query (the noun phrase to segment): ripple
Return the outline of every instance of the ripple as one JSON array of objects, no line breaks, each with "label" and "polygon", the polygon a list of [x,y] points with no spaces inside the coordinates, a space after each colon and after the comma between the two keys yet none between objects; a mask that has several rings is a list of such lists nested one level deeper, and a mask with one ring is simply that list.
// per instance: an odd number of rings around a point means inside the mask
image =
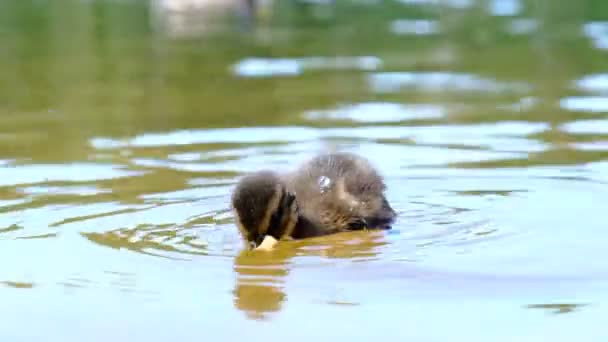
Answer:
[{"label": "ripple", "polygon": [[608,49],[608,22],[604,21],[596,21],[594,22],[590,22],[583,25],[583,33],[593,41],[595,48],[605,50],[603,49]]},{"label": "ripple", "polygon": [[225,185],[229,185],[233,183],[233,179],[232,178],[220,179],[216,179],[208,177],[203,177],[199,178],[193,178],[188,180],[188,183],[193,186],[200,186],[204,187],[208,186]]},{"label": "ripple", "polygon": [[90,140],[90,143],[94,148],[99,149],[114,149],[121,148],[127,146],[128,142],[124,140],[107,138],[94,138]]},{"label": "ripple", "polygon": [[[138,166],[142,166],[148,168],[166,168],[183,171],[192,172],[248,172],[260,168],[278,167],[276,168],[286,167],[293,163],[294,156],[297,158],[305,155],[309,155],[312,151],[320,151],[324,147],[323,143],[312,139],[310,142],[298,142],[281,145],[277,145],[267,142],[271,145],[263,145],[251,147],[237,147],[201,153],[201,157],[199,161],[183,162],[176,162],[160,158],[155,159],[151,158],[133,158],[130,162]],[[211,182],[225,182],[228,180],[222,180],[212,179]]]},{"label": "ripple", "polygon": [[30,195],[70,195],[89,196],[104,193],[108,193],[112,191],[105,189],[100,189],[94,186],[54,186],[56,187],[48,186],[31,186],[29,187],[20,188],[20,192]]},{"label": "ripple", "polygon": [[439,33],[439,26],[437,20],[411,19],[398,19],[390,22],[390,31],[398,35],[433,35]]},{"label": "ripple", "polygon": [[119,216],[120,213],[127,213],[133,216],[135,211],[146,207],[125,206],[114,203],[99,203],[84,205],[59,205],[51,203],[47,203],[44,207],[31,207],[15,211],[11,211],[0,215],[0,226],[21,226],[26,228],[23,232],[19,231],[13,232],[20,234],[14,238],[33,237],[37,236],[40,237],[57,232],[53,229],[66,225],[75,224],[89,220],[96,219],[100,222],[105,217]]},{"label": "ripple", "polygon": [[608,92],[608,73],[599,73],[595,74],[587,75],[575,81],[575,85],[577,89],[584,91],[600,93],[604,93]]},{"label": "ripple", "polygon": [[0,228],[0,234],[4,234],[18,231],[23,230],[23,227],[19,225],[15,224],[11,224],[11,225],[5,228]]},{"label": "ripple", "polygon": [[538,98],[530,96],[528,97],[523,97],[514,103],[497,105],[497,108],[511,111],[520,112],[529,111],[535,107],[539,102]]},{"label": "ripple", "polygon": [[[387,143],[358,143],[351,148],[347,145],[340,148],[340,150],[354,152],[366,155],[376,163],[382,165],[385,172],[391,174],[402,174],[402,168],[417,165],[445,165],[458,162],[476,162],[490,160],[515,159],[527,158],[527,153],[518,152],[515,146],[507,140],[503,142],[496,141],[496,146],[500,145],[509,151],[475,150],[454,147],[447,149],[442,146],[422,146]],[[168,168],[192,172],[230,172],[245,173],[253,170],[273,168],[277,170],[287,170],[292,168],[294,164],[312,155],[315,151],[308,151],[296,153],[287,150],[283,155],[261,156],[257,154],[244,155],[235,160],[218,163],[172,163],[165,160],[137,160],[133,162],[137,165],[147,167]],[[529,146],[524,149],[525,143],[517,142],[523,149],[532,150]]]},{"label": "ripple", "polygon": [[172,200],[170,201],[181,200],[193,200],[198,199],[202,197],[207,198],[216,197],[220,197],[228,192],[227,186],[218,186],[214,187],[210,186],[207,186],[203,188],[195,188],[177,191],[169,192],[158,194],[148,194],[140,196],[143,199],[166,200],[164,201]]},{"label": "ripple", "polygon": [[300,75],[303,71],[303,67],[297,60],[291,59],[273,59],[253,58],[249,58],[239,62],[233,67],[233,71],[236,75],[246,77],[260,77],[283,76],[291,76]]},{"label": "ripple", "polygon": [[524,18],[515,18],[508,23],[507,30],[508,32],[515,35],[521,35],[530,34],[538,30],[539,24],[536,19]]},{"label": "ripple", "polygon": [[295,142],[300,141],[313,140],[319,137],[318,131],[312,128],[300,127],[252,127],[220,129],[198,130],[183,130],[166,133],[148,133],[137,136],[132,139],[115,140],[107,138],[93,138],[90,142],[93,147],[97,149],[112,149],[128,147],[155,147],[177,145],[210,144],[217,143],[256,143],[273,141],[278,142]]},{"label": "ripple", "polygon": [[603,113],[608,112],[608,97],[598,96],[572,96],[570,97],[562,98],[560,101],[560,107],[566,110],[577,112],[586,112]]},{"label": "ripple", "polygon": [[545,123],[533,123],[513,121],[512,122],[504,121],[499,123],[467,125],[438,125],[403,127],[405,126],[384,126],[345,128],[325,129],[324,137],[351,137],[385,139],[394,139],[410,137],[423,139],[427,138],[436,141],[451,142],[468,137],[512,137],[523,136],[541,132],[551,127]]},{"label": "ripple", "polygon": [[570,313],[588,305],[589,304],[575,304],[562,303],[558,304],[530,304],[525,307],[531,309],[542,309],[550,311],[554,314],[559,314]]},{"label": "ripple", "polygon": [[130,171],[125,171],[123,166],[115,165],[89,164],[83,163],[71,163],[73,164],[60,165],[44,164],[14,166],[9,168],[0,168],[0,185],[8,185],[27,184],[56,181],[81,182],[128,177],[143,174],[142,172]]},{"label": "ripple", "polygon": [[306,70],[336,70],[349,69],[369,71],[379,69],[382,65],[382,61],[377,57],[371,56],[349,57],[314,57],[292,58],[247,58],[236,63],[232,68],[233,73],[238,76],[245,77],[262,77],[285,76],[296,76],[301,74]]},{"label": "ripple", "polygon": [[454,8],[465,9],[470,7],[474,5],[474,0],[396,0],[400,3],[408,5],[440,5]]},{"label": "ripple", "polygon": [[[317,128],[294,126],[266,127],[251,127],[220,129],[177,131],[162,133],[149,133],[137,136],[131,139],[116,141],[106,138],[93,138],[90,142],[93,147],[100,149],[108,149],[120,147],[159,147],[181,145],[224,143],[299,143],[309,142],[316,143],[321,139],[346,138],[373,139],[398,139],[410,136],[430,137],[444,141],[453,141],[446,138],[456,136],[460,139],[473,136],[481,136],[485,137],[500,136],[506,137],[523,136],[541,132],[551,127],[546,123],[534,123],[519,121],[504,121],[499,123],[470,125],[424,126],[409,127],[391,126],[358,127],[352,128]],[[364,109],[379,109],[375,104],[370,107],[351,107],[359,110]],[[435,110],[437,115],[439,108],[426,107],[427,115]],[[369,114],[362,112],[358,112],[357,116],[366,116]],[[302,145],[308,148],[311,145]]]},{"label": "ripple", "polygon": [[586,134],[608,134],[608,120],[580,120],[563,124],[559,127],[564,131],[569,133]]},{"label": "ripple", "polygon": [[204,162],[198,163],[193,162],[189,163],[177,163],[171,162],[161,159],[132,159],[134,165],[150,168],[170,169],[191,172],[248,172],[260,168],[280,167],[289,165],[295,153],[286,153],[284,156],[276,155],[272,157],[267,157],[256,155],[240,157],[238,160],[230,161],[224,161],[220,163],[208,163]]},{"label": "ripple", "polygon": [[0,199],[0,208],[6,207],[10,207],[23,204],[28,202],[31,200],[29,199]]},{"label": "ripple", "polygon": [[171,160],[178,161],[186,161],[184,162],[200,160],[202,156],[201,155],[200,153],[195,153],[192,152],[188,153],[179,153],[171,154],[167,157]]},{"label": "ripple", "polygon": [[94,243],[116,249],[124,249],[150,255],[170,257],[170,255],[184,254],[201,255],[207,255],[205,242],[201,240],[193,233],[188,231],[170,226],[158,225],[143,225],[143,224],[131,229],[123,228],[100,233],[81,233],[85,238]]},{"label": "ripple", "polygon": [[[413,165],[443,165],[454,162],[527,158],[528,153],[543,151],[549,148],[548,144],[525,136],[546,130],[549,126],[543,123],[511,122],[503,122],[494,124],[431,126],[379,126],[367,127],[307,129],[313,139],[309,141],[275,145],[273,141],[264,141],[268,144],[250,147],[238,147],[202,152],[190,161],[175,161],[171,158],[134,158],[129,161],[134,165],[147,168],[171,169],[189,172],[250,172],[251,170],[272,168],[283,169],[291,168],[295,161],[310,157],[312,153],[326,149],[325,141],[343,150],[354,148],[353,152],[365,154],[369,156],[383,156],[379,162],[386,168],[393,168],[397,174],[401,168]],[[277,134],[264,134],[273,130],[260,128],[239,129],[240,135],[225,134],[241,140],[250,135],[260,139],[270,139],[274,137],[283,139],[298,137],[290,134],[292,127],[274,128]],[[170,132],[163,138],[160,134],[153,140],[160,146],[172,143],[174,134]],[[202,140],[207,139],[208,135],[206,129],[190,133],[192,138],[200,136]],[[133,141],[140,139],[136,136]]]},{"label": "ripple", "polygon": [[588,142],[572,143],[571,146],[577,149],[585,151],[608,151],[608,141],[596,141],[592,142]]},{"label": "ripple", "polygon": [[183,12],[207,10],[211,10],[219,8],[223,8],[223,6],[231,6],[231,3],[228,1],[223,4],[219,1],[193,0],[182,0],[178,1],[164,0],[156,0],[152,2],[159,10],[171,12]]},{"label": "ripple", "polygon": [[416,90],[435,92],[443,92],[447,91],[462,92],[491,92],[498,93],[508,91],[528,92],[531,88],[530,85],[523,83],[504,83],[470,74],[449,72],[378,72],[369,74],[368,80],[372,89],[377,92],[383,93],[388,92],[395,92],[405,88],[409,88]]},{"label": "ripple", "polygon": [[[502,174],[493,169],[483,175],[477,171],[468,174],[461,172],[459,177],[433,177],[429,174],[420,178],[408,177],[408,197],[418,193],[423,195],[419,202],[409,201],[407,214],[402,219],[413,229],[400,237],[398,242],[391,246],[407,246],[407,240],[421,245],[414,251],[407,253],[402,249],[395,255],[414,257],[420,263],[436,269],[446,269],[506,275],[511,274],[536,276],[577,277],[595,278],[598,274],[607,275],[600,265],[593,265],[585,261],[590,253],[600,253],[604,245],[595,237],[603,231],[602,221],[592,220],[585,223],[585,234],[569,228],[580,223],[580,215],[593,215],[604,205],[594,200],[605,195],[607,187],[585,181],[574,181],[569,178],[551,178],[553,172],[558,176],[562,168],[534,168],[538,176],[531,182],[527,170],[507,171]],[[560,216],[551,218],[543,214],[542,210],[561,211]],[[539,239],[543,241],[543,255],[535,253]],[[564,241],[571,251],[577,251],[563,257]],[[563,202],[563,192],[568,194],[567,202]],[[390,190],[390,196],[398,196],[398,192]],[[546,234],[545,227],[551,227],[551,234]],[[430,187],[434,189],[433,193],[427,192]],[[489,196],[490,191],[499,194]],[[495,270],[500,264],[500,271]]]},{"label": "ripple", "polygon": [[522,9],[522,5],[520,0],[492,0],[490,3],[490,7],[489,11],[491,15],[498,16],[514,16],[520,13]]},{"label": "ripple", "polygon": [[437,119],[446,116],[446,108],[442,106],[433,104],[403,104],[384,102],[378,102],[376,103],[371,102],[367,103],[362,103],[343,106],[332,110],[320,111],[311,111],[304,113],[305,118],[312,120],[326,119],[333,120],[347,120],[366,123],[375,122],[398,122],[407,120],[422,119]]}]

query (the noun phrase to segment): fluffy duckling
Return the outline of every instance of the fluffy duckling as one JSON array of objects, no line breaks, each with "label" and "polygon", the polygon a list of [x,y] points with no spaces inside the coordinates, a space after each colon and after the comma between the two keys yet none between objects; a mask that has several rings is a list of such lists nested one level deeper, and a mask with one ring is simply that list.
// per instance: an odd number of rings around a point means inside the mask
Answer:
[{"label": "fluffy duckling", "polygon": [[293,231],[298,221],[297,215],[298,209],[294,194],[288,191],[285,183],[281,176],[271,171],[260,171],[244,177],[239,181],[232,195],[232,206],[237,225],[243,237],[250,247],[266,249],[271,248],[274,243],[283,238],[289,238]]},{"label": "fluffy duckling", "polygon": [[329,153],[316,156],[291,172],[281,175],[268,171],[260,171],[243,177],[236,186],[232,196],[232,204],[238,226],[243,237],[253,249],[271,249],[278,240],[293,238],[297,239],[336,233],[341,231],[367,229],[389,229],[397,216],[384,195],[385,187],[383,179],[366,159],[350,153]]}]

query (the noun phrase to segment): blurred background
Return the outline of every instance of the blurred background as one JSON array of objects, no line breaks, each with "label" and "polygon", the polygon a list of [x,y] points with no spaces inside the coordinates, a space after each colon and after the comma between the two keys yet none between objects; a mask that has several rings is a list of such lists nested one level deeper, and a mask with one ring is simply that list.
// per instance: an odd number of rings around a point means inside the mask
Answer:
[{"label": "blurred background", "polygon": [[[8,341],[80,341],[84,336],[93,341],[155,341],[175,339],[317,339],[445,341],[449,339],[474,341],[603,340],[602,319],[608,312],[608,270],[605,265],[607,233],[602,213],[608,197],[608,2],[602,0],[64,0],[4,0],[0,2],[0,323],[0,339]],[[229,206],[230,191],[240,175],[263,168],[290,169],[312,154],[330,149],[352,151],[368,157],[386,178],[389,200],[400,216],[389,232],[360,232],[287,243],[269,255],[245,254]]]}]

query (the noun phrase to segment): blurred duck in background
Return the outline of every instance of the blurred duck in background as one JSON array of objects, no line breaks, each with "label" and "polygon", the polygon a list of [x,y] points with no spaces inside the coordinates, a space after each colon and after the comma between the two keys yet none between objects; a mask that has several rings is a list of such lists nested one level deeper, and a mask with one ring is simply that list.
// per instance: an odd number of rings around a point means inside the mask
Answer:
[{"label": "blurred duck in background", "polygon": [[[239,19],[239,26],[246,30],[251,30],[259,24],[267,23],[272,15],[272,10],[275,0],[150,0],[150,7],[152,14],[153,26],[167,33],[167,35],[174,38],[194,36],[206,33],[219,25],[221,19],[228,15],[236,15]],[[331,17],[336,0],[282,0],[289,5],[293,5],[298,11],[309,10],[315,17],[326,18]]]}]

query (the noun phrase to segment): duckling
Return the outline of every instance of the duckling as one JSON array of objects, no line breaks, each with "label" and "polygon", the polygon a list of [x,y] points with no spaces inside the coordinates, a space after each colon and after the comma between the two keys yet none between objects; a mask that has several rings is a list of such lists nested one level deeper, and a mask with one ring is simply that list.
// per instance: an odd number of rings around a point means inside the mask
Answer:
[{"label": "duckling", "polygon": [[294,194],[288,191],[285,183],[281,176],[273,172],[264,170],[243,177],[238,183],[233,192],[231,200],[235,218],[241,234],[251,248],[269,249],[277,240],[289,238],[298,220],[297,216],[298,208]]},{"label": "duckling", "polygon": [[370,163],[364,158],[351,153],[338,152],[318,155],[291,172],[280,174],[269,171],[260,171],[246,176],[239,181],[232,195],[232,204],[238,226],[243,237],[253,249],[271,249],[280,239],[298,239],[337,233],[342,231],[368,229],[390,229],[397,215],[388,202],[384,194],[386,187],[382,178]]}]

